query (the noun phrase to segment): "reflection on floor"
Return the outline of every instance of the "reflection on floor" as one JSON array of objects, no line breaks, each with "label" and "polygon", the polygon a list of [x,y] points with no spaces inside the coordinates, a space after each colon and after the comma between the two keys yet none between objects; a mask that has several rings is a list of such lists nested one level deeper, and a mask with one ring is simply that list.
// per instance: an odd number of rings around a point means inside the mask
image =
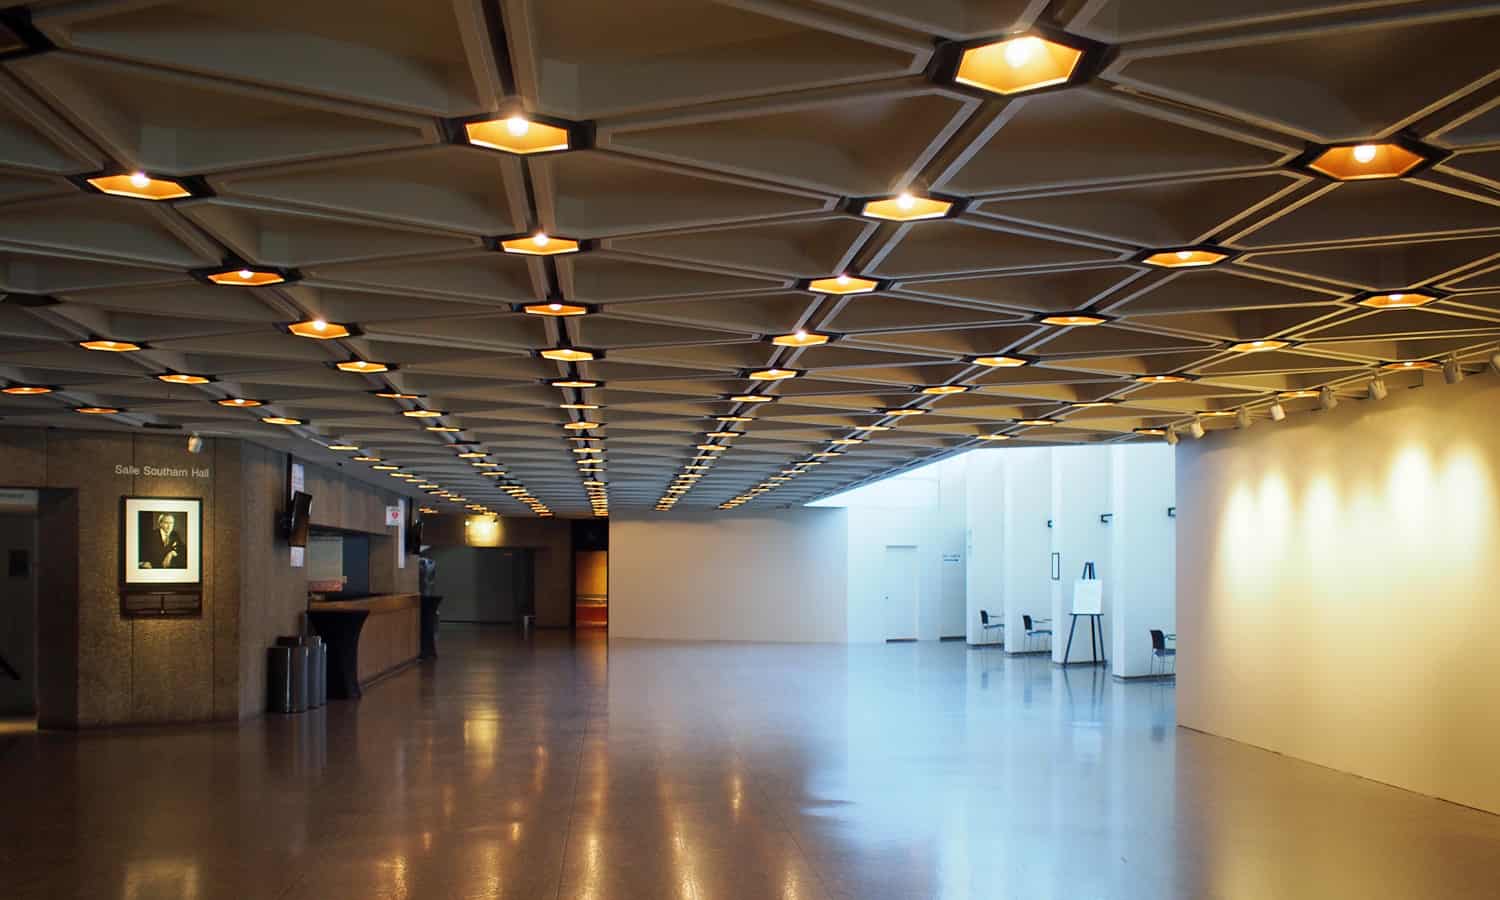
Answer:
[{"label": "reflection on floor", "polygon": [[854,647],[616,642],[544,632],[527,644],[506,629],[445,631],[440,661],[391,678],[358,701],[302,716],[215,727],[92,735],[20,734],[0,748],[6,814],[0,818],[0,895],[9,898],[524,898],[761,900],[982,898],[1489,898],[1500,866],[1500,819],[1174,727],[1171,684],[1118,684],[1092,669],[1057,670],[1044,658],[1013,658],[955,643]]}]

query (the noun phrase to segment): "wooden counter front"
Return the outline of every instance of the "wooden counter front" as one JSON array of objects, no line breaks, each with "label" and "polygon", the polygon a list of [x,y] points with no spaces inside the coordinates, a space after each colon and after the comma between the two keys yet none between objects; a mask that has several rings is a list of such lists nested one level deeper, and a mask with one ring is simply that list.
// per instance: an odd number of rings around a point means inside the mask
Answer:
[{"label": "wooden counter front", "polygon": [[329,696],[358,697],[364,686],[386,674],[416,660],[420,652],[420,626],[421,604],[419,594],[393,594],[350,600],[316,602],[309,604],[308,617],[314,629],[329,644]]}]

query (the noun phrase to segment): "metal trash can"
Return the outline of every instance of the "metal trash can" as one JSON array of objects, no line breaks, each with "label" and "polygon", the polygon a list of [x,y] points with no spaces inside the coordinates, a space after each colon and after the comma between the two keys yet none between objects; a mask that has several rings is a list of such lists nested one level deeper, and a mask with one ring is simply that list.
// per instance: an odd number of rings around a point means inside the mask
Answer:
[{"label": "metal trash can", "polygon": [[529,638],[532,634],[534,627],[535,614],[524,614],[521,618],[522,636]]},{"label": "metal trash can", "polygon": [[302,642],[302,637],[294,636],[282,636],[277,639],[277,645],[288,649],[291,655],[290,680],[291,711],[295,713],[305,712],[309,706],[309,666],[310,647]]},{"label": "metal trash can", "polygon": [[267,707],[268,712],[287,714],[293,712],[292,681],[292,648],[280,645],[267,648],[267,680],[268,684]]}]

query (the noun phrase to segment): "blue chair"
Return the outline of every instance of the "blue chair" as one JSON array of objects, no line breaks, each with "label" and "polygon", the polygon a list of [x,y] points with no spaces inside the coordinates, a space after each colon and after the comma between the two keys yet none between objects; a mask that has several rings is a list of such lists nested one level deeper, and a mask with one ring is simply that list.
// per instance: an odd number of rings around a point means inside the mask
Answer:
[{"label": "blue chair", "polygon": [[979,612],[981,621],[982,637],[992,633],[996,635],[996,640],[992,642],[986,639],[982,642],[987,643],[996,643],[1003,644],[1003,635],[1004,623],[1001,621],[992,621],[989,613],[982,608]]},{"label": "blue chair", "polygon": [[[1167,640],[1163,631],[1156,629],[1151,629],[1152,657],[1150,665],[1150,675],[1156,676],[1156,664],[1159,659],[1162,664],[1161,674],[1165,676],[1169,674],[1175,677],[1175,661],[1176,649],[1167,647]],[[1168,671],[1170,661],[1170,671]]]},{"label": "blue chair", "polygon": [[1050,627],[1044,628],[1036,627],[1040,624],[1051,624],[1049,619],[1039,619],[1035,620],[1029,615],[1023,614],[1023,624],[1025,631],[1025,652],[1031,652],[1033,639],[1039,639],[1045,637],[1047,641],[1047,647],[1042,649],[1050,649],[1050,642],[1053,632]]}]

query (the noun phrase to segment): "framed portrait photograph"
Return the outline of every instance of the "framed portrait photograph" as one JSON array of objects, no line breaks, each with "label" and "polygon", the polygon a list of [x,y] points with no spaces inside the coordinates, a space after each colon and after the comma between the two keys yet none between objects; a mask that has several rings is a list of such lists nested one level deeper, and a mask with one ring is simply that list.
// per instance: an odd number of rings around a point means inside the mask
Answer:
[{"label": "framed portrait photograph", "polygon": [[196,591],[201,589],[201,517],[202,501],[198,498],[172,498],[126,497],[123,501],[122,557],[124,586],[127,591]]}]

